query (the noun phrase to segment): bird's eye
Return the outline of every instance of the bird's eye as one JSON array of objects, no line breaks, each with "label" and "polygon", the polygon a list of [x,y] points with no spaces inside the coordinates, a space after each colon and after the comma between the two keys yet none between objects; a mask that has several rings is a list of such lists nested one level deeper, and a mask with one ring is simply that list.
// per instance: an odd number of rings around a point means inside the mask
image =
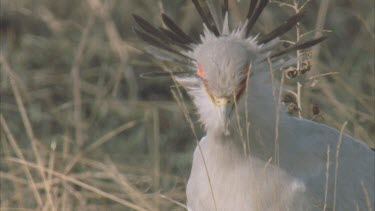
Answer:
[{"label": "bird's eye", "polygon": [[203,73],[203,69],[201,64],[198,64],[197,67],[197,75],[202,78],[204,74]]}]

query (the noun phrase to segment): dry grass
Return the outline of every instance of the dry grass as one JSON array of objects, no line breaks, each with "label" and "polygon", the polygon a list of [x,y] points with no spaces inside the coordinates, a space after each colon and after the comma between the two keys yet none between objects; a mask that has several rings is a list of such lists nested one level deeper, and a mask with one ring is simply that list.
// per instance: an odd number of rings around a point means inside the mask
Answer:
[{"label": "dry grass", "polygon": [[[154,60],[140,49],[143,44],[137,39],[131,29],[132,24],[131,13],[137,13],[159,25],[160,8],[177,19],[185,30],[196,36],[200,28],[200,22],[190,3],[182,0],[139,1],[93,0],[51,2],[46,0],[28,1],[21,0],[1,1],[0,16],[1,111],[0,210],[184,210],[186,179],[189,173],[192,151],[201,135],[201,129],[193,123],[196,117],[187,113],[192,110],[183,92],[178,89],[174,91],[176,103],[169,87],[174,82],[168,79],[146,80],[137,77],[140,73],[159,69]],[[307,18],[302,22],[298,38],[302,39],[325,32],[320,29],[331,30],[330,39],[319,48],[314,48],[312,57],[313,69],[303,78],[285,80],[285,86],[298,93],[302,110],[299,115],[339,128],[343,122],[348,121],[346,131],[370,145],[375,147],[375,87],[374,50],[369,42],[374,43],[374,13],[369,2],[353,3],[349,1],[333,0],[329,1],[312,1],[304,6],[308,13]],[[274,3],[262,16],[255,30],[268,31],[289,15],[294,13],[293,1],[283,1],[281,5]],[[241,1],[239,6],[230,0],[230,6],[235,12],[233,20],[243,17],[248,1]],[[310,108],[314,103],[320,106],[319,118],[315,117]],[[284,38],[295,41],[296,35],[294,31]],[[295,87],[298,80],[303,85],[303,89]],[[307,34],[312,29],[318,29]]]}]

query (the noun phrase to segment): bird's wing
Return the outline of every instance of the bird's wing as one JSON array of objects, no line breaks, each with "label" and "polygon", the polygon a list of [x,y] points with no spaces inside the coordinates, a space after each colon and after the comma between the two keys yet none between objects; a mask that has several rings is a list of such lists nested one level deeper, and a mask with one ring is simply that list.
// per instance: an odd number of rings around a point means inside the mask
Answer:
[{"label": "bird's wing", "polygon": [[[375,152],[370,149],[367,145],[345,134],[341,134],[338,130],[322,124],[306,120],[294,118],[290,118],[290,127],[288,130],[293,132],[287,134],[290,141],[294,138],[295,152],[301,152],[299,155],[300,168],[294,170],[296,174],[300,173],[301,177],[312,192],[318,197],[324,196],[327,173],[327,148],[330,148],[329,158],[330,164],[328,175],[328,198],[332,205],[335,191],[336,193],[337,210],[346,210],[354,208],[356,204],[363,209],[367,209],[367,203],[374,204],[375,190]],[[303,175],[303,171],[310,172]],[[336,182],[336,191],[334,190]]]}]

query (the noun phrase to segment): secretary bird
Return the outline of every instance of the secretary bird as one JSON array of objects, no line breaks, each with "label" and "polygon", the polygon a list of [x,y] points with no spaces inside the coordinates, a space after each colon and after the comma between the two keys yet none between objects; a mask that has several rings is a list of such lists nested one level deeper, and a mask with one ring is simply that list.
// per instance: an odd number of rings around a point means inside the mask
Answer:
[{"label": "secretary bird", "polygon": [[184,87],[192,98],[205,129],[206,134],[200,141],[194,153],[192,168],[186,191],[188,209],[193,211],[228,210],[264,211],[283,210],[372,210],[374,206],[374,168],[375,154],[368,146],[337,130],[322,124],[288,115],[280,105],[275,84],[271,76],[273,71],[284,69],[298,62],[287,54],[308,48],[325,40],[325,36],[283,47],[279,37],[296,26],[305,13],[302,11],[291,17],[278,27],[267,34],[260,36],[250,33],[259,16],[268,3],[268,0],[252,0],[244,23],[232,30],[228,22],[228,1],[210,0],[203,1],[191,0],[203,21],[203,32],[198,40],[184,33],[174,20],[165,14],[160,15],[165,27],[155,27],[140,16],[133,15],[138,27],[134,29],[138,36],[149,44],[146,51],[162,61],[179,66],[179,70],[167,71],[177,82]]}]

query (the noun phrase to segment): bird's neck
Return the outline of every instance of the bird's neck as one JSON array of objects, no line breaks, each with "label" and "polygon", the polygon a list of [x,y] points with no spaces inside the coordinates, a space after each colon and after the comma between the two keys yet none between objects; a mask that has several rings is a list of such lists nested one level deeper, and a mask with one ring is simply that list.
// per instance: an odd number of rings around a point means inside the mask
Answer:
[{"label": "bird's neck", "polygon": [[276,112],[276,101],[274,95],[273,87],[271,82],[264,78],[256,78],[249,81],[249,83],[247,91],[237,105],[237,109],[234,109],[230,124],[230,134],[224,134],[220,125],[218,124],[219,120],[215,110],[203,91],[200,98],[195,99],[201,119],[206,128],[208,143],[210,145],[231,145],[237,148],[240,153],[251,154],[266,159],[273,155],[274,151],[274,134],[276,123],[276,115],[284,116],[284,112]]}]

